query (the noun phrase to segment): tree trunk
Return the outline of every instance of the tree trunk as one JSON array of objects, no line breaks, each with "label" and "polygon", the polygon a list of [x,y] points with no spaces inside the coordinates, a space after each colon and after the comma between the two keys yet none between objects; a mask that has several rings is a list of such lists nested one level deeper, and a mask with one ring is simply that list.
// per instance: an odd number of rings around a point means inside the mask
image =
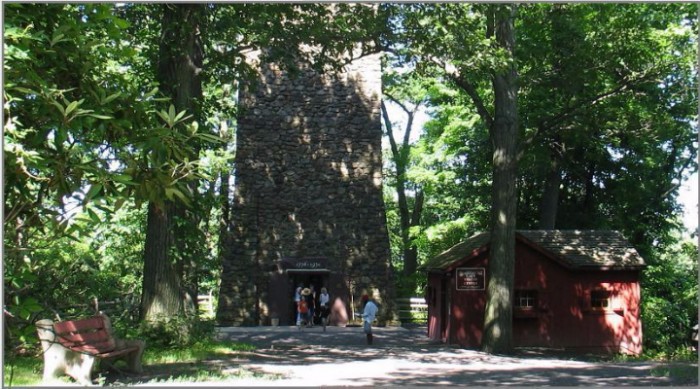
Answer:
[{"label": "tree trunk", "polygon": [[559,157],[553,153],[551,157],[550,168],[545,184],[542,198],[540,203],[539,222],[539,228],[545,230],[553,230],[556,225],[556,220],[558,209],[560,185],[561,185],[561,173]]},{"label": "tree trunk", "polygon": [[410,236],[410,228],[419,225],[423,207],[423,191],[417,190],[412,213],[409,207],[406,192],[406,171],[409,162],[411,145],[410,144],[410,138],[415,112],[418,108],[418,104],[413,111],[410,110],[396,100],[396,102],[405,112],[408,118],[401,147],[399,148],[393,133],[391,122],[385,105],[382,101],[381,108],[387,130],[387,135],[389,139],[393,158],[396,168],[396,188],[398,200],[404,268],[403,273],[406,281],[405,290],[414,292],[416,285],[413,277],[417,271],[418,254],[417,249],[413,243],[415,238]]},{"label": "tree trunk", "polygon": [[163,318],[169,318],[182,312],[182,304],[180,280],[172,264],[168,254],[170,246],[170,226],[169,213],[166,206],[159,206],[152,202],[148,206],[147,226],[144,256],[144,265],[143,288],[141,303],[141,320],[150,321],[157,321]]},{"label": "tree trunk", "polygon": [[[197,241],[189,235],[197,232],[198,221],[196,212],[186,212],[183,205],[165,200],[163,205],[150,203],[147,229],[142,302],[142,319],[152,321],[161,313],[169,317],[184,314],[186,306],[189,313],[195,309],[197,288],[197,253],[196,246],[200,242],[188,246],[186,242]],[[201,78],[200,74],[203,61],[203,48],[200,28],[203,21],[206,8],[206,4],[163,4],[157,78],[162,92],[171,99],[177,111],[186,110],[197,117],[196,99],[202,96]],[[173,241],[178,242],[176,259],[170,257],[171,243]],[[187,280],[189,284],[187,288],[183,288],[183,280]],[[192,155],[190,159],[195,159],[198,155]],[[179,218],[177,225],[172,221]],[[191,193],[196,193],[196,183],[194,189]],[[174,235],[172,240],[168,234]]]},{"label": "tree trunk", "polygon": [[201,257],[206,254],[202,248],[203,237],[198,228],[198,224],[201,218],[197,212],[188,212],[185,206],[181,204],[169,203],[171,214],[173,228],[171,230],[173,238],[174,246],[171,259],[175,265],[175,269],[181,284],[183,300],[183,312],[188,315],[194,315],[197,311],[198,279],[198,265],[196,258]]},{"label": "tree trunk", "polygon": [[595,201],[594,194],[596,185],[595,183],[596,167],[594,162],[590,162],[585,172],[586,176],[585,177],[584,194],[583,199],[581,202],[579,214],[579,223],[580,228],[589,228],[593,225],[594,215],[596,214],[595,209]]},{"label": "tree trunk", "polygon": [[197,101],[202,95],[202,83],[200,74],[202,70],[204,54],[202,31],[206,9],[206,4],[163,4],[162,29],[159,50],[158,77],[161,91],[167,96],[171,97],[173,105],[179,110],[186,110],[198,117]]},{"label": "tree trunk", "polygon": [[219,203],[221,207],[221,216],[219,226],[219,242],[220,246],[224,243],[224,239],[228,234],[228,229],[230,224],[231,202],[229,198],[230,194],[229,182],[230,180],[230,172],[227,170],[220,173],[220,188]]},{"label": "tree trunk", "polygon": [[[484,321],[484,334],[482,340],[482,350],[489,353],[508,353],[512,351],[512,299],[515,252],[516,204],[516,159],[518,114],[517,113],[517,72],[513,61],[507,69],[494,75],[493,84],[495,99],[495,111],[494,120],[490,132],[493,148],[493,177],[490,254],[488,265],[489,274],[486,295],[487,300]],[[494,6],[495,18],[495,34],[498,45],[509,53],[509,58],[514,59],[515,38],[514,23],[516,5],[506,5]]]},{"label": "tree trunk", "polygon": [[[414,243],[415,238],[407,234],[407,238],[404,244],[404,270],[406,275],[411,276],[416,274],[418,262],[418,255],[417,248]],[[413,211],[410,220],[409,226],[407,229],[407,233],[413,227],[420,225],[420,220],[422,212],[424,197],[423,192],[418,190],[415,197]],[[411,286],[415,289],[415,285],[413,282]]]},{"label": "tree trunk", "polygon": [[[218,240],[219,256],[220,261],[223,261],[223,255],[224,251],[227,246],[227,238],[229,235],[229,228],[231,220],[231,212],[230,189],[229,184],[231,173],[228,166],[222,170],[220,174],[220,189],[219,202],[221,209],[221,216],[219,222],[219,238]],[[223,139],[227,147],[231,141],[231,137],[226,120],[223,120],[219,125],[220,130],[219,135],[221,139]]]},{"label": "tree trunk", "polygon": [[[202,69],[204,54],[202,35],[202,29],[206,8],[206,4],[165,4],[164,9],[159,58],[159,81],[166,94],[170,96],[177,111],[185,110],[193,115],[198,122],[202,123],[198,102],[202,97],[202,83],[200,74]],[[176,203],[171,207],[178,222],[173,230],[177,251],[177,269],[182,282],[185,312],[196,315],[199,274],[199,264],[197,259],[205,255],[199,226],[203,212],[198,201],[193,201],[193,208],[188,211],[182,203]],[[190,182],[190,191],[194,196],[198,196],[198,182]],[[198,159],[199,148],[196,144],[190,159]]]}]

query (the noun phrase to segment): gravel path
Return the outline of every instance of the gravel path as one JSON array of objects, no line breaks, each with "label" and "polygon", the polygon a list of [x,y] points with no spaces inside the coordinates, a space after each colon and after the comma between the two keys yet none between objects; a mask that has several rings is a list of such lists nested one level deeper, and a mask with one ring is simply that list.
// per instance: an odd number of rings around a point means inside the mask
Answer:
[{"label": "gravel path", "polygon": [[[582,361],[536,354],[513,356],[494,356],[477,351],[432,344],[425,335],[425,329],[375,328],[375,345],[366,347],[361,327],[329,327],[325,333],[320,327],[306,328],[300,331],[295,327],[237,327],[218,329],[217,338],[254,343],[260,348],[254,352],[240,353],[211,360],[195,368],[226,373],[247,372],[243,376],[230,381],[186,383],[167,383],[167,386],[411,386],[419,385],[518,386],[698,386],[697,365],[673,365],[685,371],[681,377],[669,377],[664,373],[674,368],[660,363],[646,362],[608,363]],[[139,387],[157,384],[131,384]]]}]

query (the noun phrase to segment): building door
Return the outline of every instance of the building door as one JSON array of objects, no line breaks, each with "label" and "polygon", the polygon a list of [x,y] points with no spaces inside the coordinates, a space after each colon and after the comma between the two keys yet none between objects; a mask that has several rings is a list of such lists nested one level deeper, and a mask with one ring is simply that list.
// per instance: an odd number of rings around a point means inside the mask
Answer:
[{"label": "building door", "polygon": [[451,309],[449,299],[449,293],[450,277],[443,277],[441,281],[440,294],[440,302],[441,306],[440,313],[440,336],[444,341],[448,341],[449,334],[448,333],[448,321],[450,316],[449,311]]},{"label": "building door", "polygon": [[288,271],[289,276],[293,286],[292,293],[289,299],[291,303],[290,304],[289,316],[292,323],[296,323],[296,306],[294,301],[294,293],[297,287],[301,286],[303,288],[309,288],[313,285],[317,300],[321,287],[327,286],[328,280],[328,272],[302,272]]}]

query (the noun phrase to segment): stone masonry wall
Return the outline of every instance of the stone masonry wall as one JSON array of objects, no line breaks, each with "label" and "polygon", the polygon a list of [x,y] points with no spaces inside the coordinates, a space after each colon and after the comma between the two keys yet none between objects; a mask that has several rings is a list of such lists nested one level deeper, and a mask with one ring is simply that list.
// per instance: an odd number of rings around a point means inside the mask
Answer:
[{"label": "stone masonry wall", "polygon": [[[353,291],[354,302],[358,301],[361,293],[368,291],[381,303],[380,321],[392,320],[393,316],[393,280],[382,190],[381,126],[380,121],[381,71],[379,54],[355,60],[344,73],[321,75],[310,69],[302,69],[297,77],[292,78],[273,64],[263,65],[258,87],[241,90],[240,99],[242,111],[238,121],[234,200],[232,230],[224,260],[217,318],[220,325],[251,325],[266,324],[269,317],[267,292],[270,272],[277,260],[290,257],[325,257],[332,272],[343,276],[346,291]],[[351,296],[342,296],[349,302]]]}]

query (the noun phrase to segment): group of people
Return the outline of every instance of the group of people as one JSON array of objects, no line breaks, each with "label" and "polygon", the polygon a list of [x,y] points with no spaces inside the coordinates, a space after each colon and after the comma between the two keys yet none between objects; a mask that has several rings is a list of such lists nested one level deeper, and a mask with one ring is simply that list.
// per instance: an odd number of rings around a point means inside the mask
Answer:
[{"label": "group of people", "polygon": [[326,288],[322,287],[317,299],[316,293],[313,284],[306,288],[301,284],[296,288],[294,298],[297,308],[296,324],[300,330],[303,324],[308,327],[314,327],[316,317],[319,318],[325,333],[330,311],[330,297]]},{"label": "group of people", "polygon": [[[301,283],[295,290],[294,300],[297,308],[296,323],[297,327],[301,329],[303,325],[307,327],[314,327],[315,317],[319,318],[325,333],[330,311],[330,297],[326,287],[322,287],[317,299],[313,284],[306,288]],[[363,294],[361,298],[362,313],[358,313],[358,316],[362,317],[363,323],[363,330],[366,335],[367,345],[373,345],[372,323],[376,317],[378,310],[377,304],[371,300],[367,294]]]}]

